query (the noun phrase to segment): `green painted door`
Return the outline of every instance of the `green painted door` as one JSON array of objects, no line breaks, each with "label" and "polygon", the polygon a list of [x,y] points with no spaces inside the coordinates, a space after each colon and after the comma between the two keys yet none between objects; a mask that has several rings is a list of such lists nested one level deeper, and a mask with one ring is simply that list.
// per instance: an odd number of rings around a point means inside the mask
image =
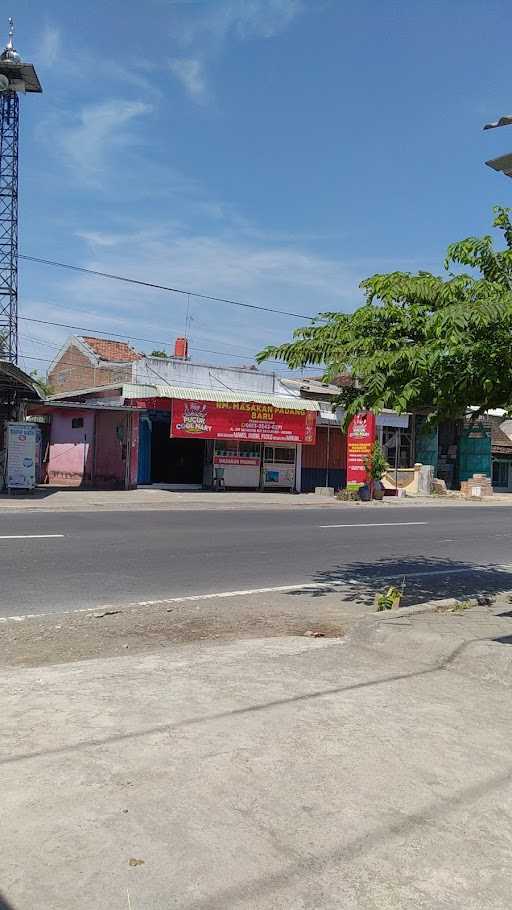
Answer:
[{"label": "green painted door", "polygon": [[458,475],[459,481],[467,480],[476,473],[480,473],[490,477],[491,473],[491,434],[489,429],[482,424],[477,424],[465,428],[459,440],[458,447]]}]

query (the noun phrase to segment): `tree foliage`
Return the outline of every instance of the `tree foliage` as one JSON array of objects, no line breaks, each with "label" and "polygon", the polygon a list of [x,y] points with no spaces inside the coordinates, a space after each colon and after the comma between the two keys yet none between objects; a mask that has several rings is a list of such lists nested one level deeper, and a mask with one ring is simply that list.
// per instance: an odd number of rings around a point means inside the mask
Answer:
[{"label": "tree foliage", "polygon": [[376,481],[380,481],[389,468],[388,464],[381,446],[379,442],[375,441],[368,456],[364,460],[364,465],[366,472],[368,482],[369,480],[373,485]]},{"label": "tree foliage", "polygon": [[38,387],[41,393],[45,398],[49,397],[55,393],[54,388],[48,383],[46,378],[38,373],[37,368],[31,371],[30,375],[33,380]]},{"label": "tree foliage", "polygon": [[451,244],[447,251],[444,277],[421,271],[415,274],[398,271],[374,275],[360,283],[367,301],[351,314],[332,312],[319,314],[310,325],[297,329],[290,343],[268,347],[257,356],[259,362],[271,357],[282,360],[292,369],[314,365],[325,366],[325,381],[331,381],[341,373],[351,373],[355,383],[340,390],[338,402],[347,409],[347,422],[353,414],[365,409],[375,411],[390,408],[399,412],[426,407],[432,409],[433,419],[461,416],[469,406],[476,406],[481,413],[490,408],[501,407],[508,409],[512,402],[512,225],[509,208],[495,207],[493,224],[503,234],[505,249],[496,249],[491,236],[473,237]]}]

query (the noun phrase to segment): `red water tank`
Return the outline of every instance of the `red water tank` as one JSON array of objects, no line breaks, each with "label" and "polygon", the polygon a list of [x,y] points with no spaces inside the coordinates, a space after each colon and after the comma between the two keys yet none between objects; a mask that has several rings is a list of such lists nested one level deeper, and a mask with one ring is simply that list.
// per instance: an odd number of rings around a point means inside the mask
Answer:
[{"label": "red water tank", "polygon": [[188,359],[188,342],[187,338],[183,337],[178,337],[175,342],[175,346],[174,355],[176,358],[185,360]]}]

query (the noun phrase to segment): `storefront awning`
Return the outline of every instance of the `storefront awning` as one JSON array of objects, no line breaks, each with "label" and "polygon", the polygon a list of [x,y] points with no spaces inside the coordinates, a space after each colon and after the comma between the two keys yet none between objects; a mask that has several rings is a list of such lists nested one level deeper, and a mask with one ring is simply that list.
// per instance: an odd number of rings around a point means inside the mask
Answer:
[{"label": "storefront awning", "polygon": [[243,392],[224,389],[218,389],[159,385],[155,387],[156,392],[152,397],[173,399],[232,403],[243,402],[252,402],[260,404],[269,404],[277,408],[285,408],[303,411],[319,411],[319,404],[315,401],[296,397],[253,392]]}]

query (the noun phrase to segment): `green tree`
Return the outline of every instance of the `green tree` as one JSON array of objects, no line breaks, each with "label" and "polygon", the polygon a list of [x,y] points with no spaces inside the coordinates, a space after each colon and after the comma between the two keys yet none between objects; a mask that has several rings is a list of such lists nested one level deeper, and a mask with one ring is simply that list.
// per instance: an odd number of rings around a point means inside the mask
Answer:
[{"label": "green tree", "polygon": [[164,351],[162,350],[153,350],[150,355],[150,356],[157,357],[165,359],[169,359],[169,355]]},{"label": "green tree", "polygon": [[476,406],[481,413],[490,408],[501,407],[508,409],[512,402],[512,225],[509,208],[496,207],[493,225],[503,234],[505,249],[496,249],[491,236],[471,237],[448,246],[444,277],[424,272],[413,274],[399,271],[374,275],[360,283],[367,301],[352,313],[321,313],[310,325],[295,330],[292,342],[267,348],[258,355],[259,362],[271,357],[282,360],[291,368],[324,365],[327,382],[341,373],[351,373],[354,379],[352,386],[341,389],[338,400],[347,410],[347,423],[353,414],[365,409],[375,411],[390,408],[400,412],[426,406],[433,410],[432,419],[460,416],[470,406]]},{"label": "green tree", "polygon": [[52,386],[48,383],[45,377],[40,375],[36,369],[31,371],[30,375],[39,389],[41,393],[44,397],[48,397],[54,394],[54,390]]}]

